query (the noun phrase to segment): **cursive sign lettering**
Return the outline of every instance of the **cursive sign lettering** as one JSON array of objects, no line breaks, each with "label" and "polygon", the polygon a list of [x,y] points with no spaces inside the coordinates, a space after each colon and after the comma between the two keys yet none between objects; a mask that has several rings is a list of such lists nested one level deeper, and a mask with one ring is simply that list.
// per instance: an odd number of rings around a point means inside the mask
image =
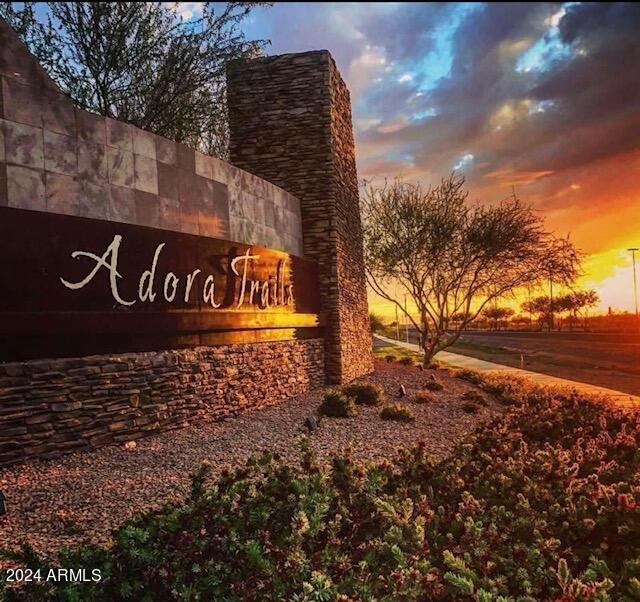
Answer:
[{"label": "cursive sign lettering", "polygon": [[[274,273],[269,273],[265,280],[253,279],[249,278],[251,270],[260,261],[260,255],[252,253],[250,248],[242,255],[231,258],[229,264],[230,274],[225,274],[227,280],[225,287],[233,286],[236,276],[241,279],[233,303],[237,309],[246,304],[263,308],[275,306],[290,306],[294,305],[293,285],[284,281],[284,259],[278,260]],[[116,235],[101,256],[88,251],[73,251],[70,256],[74,259],[88,259],[94,262],[84,277],[75,283],[60,277],[61,283],[67,288],[75,291],[80,290],[91,283],[103,268],[108,274],[111,294],[115,302],[126,307],[138,303],[154,303],[158,294],[156,287],[156,274],[161,255],[165,248],[165,243],[158,244],[151,260],[150,267],[141,274],[138,281],[137,299],[128,300],[123,298],[118,287],[118,281],[124,278],[118,270],[118,263],[122,240],[122,235]],[[195,269],[184,276],[183,298],[185,303],[190,303],[195,295],[200,295],[205,305],[215,309],[220,308],[224,303],[216,301],[216,282],[213,274],[207,275],[199,292],[195,293],[199,282],[204,276],[201,269]],[[168,272],[158,285],[165,301],[172,304],[176,298],[182,279],[173,272]]]}]

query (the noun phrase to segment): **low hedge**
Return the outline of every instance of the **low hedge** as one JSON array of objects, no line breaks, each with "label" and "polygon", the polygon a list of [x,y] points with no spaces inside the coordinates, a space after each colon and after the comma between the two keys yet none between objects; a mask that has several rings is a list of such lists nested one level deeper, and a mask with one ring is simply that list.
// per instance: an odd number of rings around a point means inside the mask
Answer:
[{"label": "low hedge", "polygon": [[[640,420],[637,414],[623,413],[576,395],[554,394],[536,389],[520,390],[516,401],[513,388],[493,381],[489,387],[505,394],[511,406],[502,417],[482,427],[440,463],[428,456],[423,446],[401,451],[394,459],[365,467],[346,456],[335,457],[329,466],[319,465],[308,448],[300,466],[294,467],[267,453],[218,478],[212,488],[205,488],[206,465],[194,476],[191,496],[182,503],[135,517],[115,532],[115,543],[109,550],[87,545],[64,553],[56,561],[56,566],[99,568],[107,578],[99,583],[31,583],[18,590],[5,591],[6,600],[227,600],[316,600],[440,600],[515,601],[640,600]],[[33,567],[47,564],[28,549],[14,556]]]}]

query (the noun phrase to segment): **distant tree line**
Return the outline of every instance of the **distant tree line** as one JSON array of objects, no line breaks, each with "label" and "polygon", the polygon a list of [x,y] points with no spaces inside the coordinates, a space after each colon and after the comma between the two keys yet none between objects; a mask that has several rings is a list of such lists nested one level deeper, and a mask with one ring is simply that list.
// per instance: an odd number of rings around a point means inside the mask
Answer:
[{"label": "distant tree line", "polygon": [[512,308],[508,307],[502,307],[494,306],[496,307],[487,308],[484,312],[484,316],[490,320],[493,324],[494,329],[498,330],[501,322],[506,320],[513,316],[515,312]]},{"label": "distant tree line", "polygon": [[[595,290],[577,290],[557,296],[552,299],[548,296],[538,296],[523,302],[520,306],[525,313],[517,313],[512,307],[495,305],[485,309],[471,320],[468,313],[460,312],[451,316],[451,323],[455,326],[459,324],[464,324],[469,328],[483,328],[498,330],[513,327],[531,327],[551,329],[553,322],[559,330],[567,322],[569,330],[573,330],[580,322],[586,330],[589,309],[598,304],[600,300]],[[392,332],[391,326],[395,327],[395,322],[387,325],[379,315],[370,314],[372,331],[381,334]],[[556,319],[552,320],[552,314]]]},{"label": "distant tree line", "polygon": [[599,297],[594,290],[585,290],[581,291],[573,291],[569,293],[555,297],[543,296],[536,297],[522,304],[522,309],[531,314],[536,314],[540,323],[545,325],[550,331],[554,325],[554,316],[558,314],[566,314],[569,322],[569,329],[572,330],[576,322],[581,318],[585,318],[589,309],[599,303]]},{"label": "distant tree line", "polygon": [[[569,331],[573,329],[580,320],[585,328],[589,309],[598,304],[600,300],[595,290],[575,290],[568,293],[559,295],[552,298],[548,296],[537,296],[522,303],[520,307],[529,317],[523,314],[517,314],[513,307],[496,305],[487,308],[469,325],[473,327],[485,327],[496,330],[514,325],[518,326],[531,325],[534,319],[538,327],[550,329],[554,323],[554,318],[565,318],[557,321],[558,329],[562,327],[564,321],[568,322]],[[452,317],[457,321],[463,321],[466,317],[462,315]]]}]

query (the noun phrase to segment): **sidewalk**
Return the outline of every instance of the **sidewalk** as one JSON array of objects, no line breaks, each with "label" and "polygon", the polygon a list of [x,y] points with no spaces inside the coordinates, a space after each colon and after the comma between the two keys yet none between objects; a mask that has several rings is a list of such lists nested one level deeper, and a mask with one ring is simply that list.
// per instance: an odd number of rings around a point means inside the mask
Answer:
[{"label": "sidewalk", "polygon": [[[527,378],[537,384],[545,386],[570,388],[591,395],[608,397],[615,405],[631,408],[640,408],[640,397],[615,390],[586,383],[560,378],[545,374],[507,366],[479,359],[445,351],[442,351],[436,354],[435,359],[442,363],[455,368],[472,370],[480,372],[499,371],[504,373]],[[376,339],[419,353],[419,348],[417,344],[404,342],[374,334]]]}]

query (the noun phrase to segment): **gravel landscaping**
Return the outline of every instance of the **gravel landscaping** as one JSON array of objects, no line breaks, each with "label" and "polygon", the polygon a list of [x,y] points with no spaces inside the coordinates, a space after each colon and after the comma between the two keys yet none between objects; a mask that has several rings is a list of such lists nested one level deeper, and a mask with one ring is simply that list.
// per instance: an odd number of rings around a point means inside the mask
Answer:
[{"label": "gravel landscaping", "polygon": [[[264,449],[275,450],[294,463],[299,456],[299,442],[307,433],[304,418],[315,412],[326,390],[317,390],[272,407],[244,414],[223,423],[204,424],[153,436],[137,442],[135,447],[106,447],[93,452],[76,453],[53,461],[31,463],[0,471],[0,487],[8,498],[9,514],[0,518],[0,541],[4,546],[27,541],[45,555],[67,545],[87,540],[108,545],[112,530],[136,512],[159,506],[169,500],[183,497],[189,489],[189,474],[207,458],[217,475],[224,467],[244,463],[251,454]],[[311,444],[322,459],[350,448],[356,459],[375,460],[390,456],[395,449],[423,440],[429,452],[440,457],[448,453],[463,436],[482,422],[496,415],[504,407],[491,398],[474,413],[465,412],[463,394],[474,387],[453,377],[443,370],[425,370],[377,360],[375,374],[359,380],[384,387],[386,402],[406,403],[415,417],[415,421],[404,423],[381,420],[379,407],[358,405],[358,415],[348,418],[322,418],[316,431],[310,435]],[[410,398],[434,377],[445,386],[443,390],[432,393],[435,399],[432,403],[412,403]],[[406,397],[401,398],[401,384],[406,389]]]}]

